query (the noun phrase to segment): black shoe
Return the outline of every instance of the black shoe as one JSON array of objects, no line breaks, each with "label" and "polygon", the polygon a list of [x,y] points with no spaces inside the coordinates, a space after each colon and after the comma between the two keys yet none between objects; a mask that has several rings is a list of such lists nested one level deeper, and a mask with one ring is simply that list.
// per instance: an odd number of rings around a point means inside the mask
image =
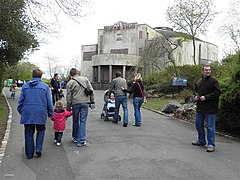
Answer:
[{"label": "black shoe", "polygon": [[192,145],[197,146],[205,146],[206,144],[205,143],[201,143],[198,141],[194,141],[193,140]]},{"label": "black shoe", "polygon": [[140,127],[142,125],[134,124],[131,126]]},{"label": "black shoe", "polygon": [[113,122],[112,123],[117,124],[119,123],[115,121],[111,121]]},{"label": "black shoe", "polygon": [[128,123],[124,123],[123,126],[123,127],[127,127]]},{"label": "black shoe", "polygon": [[36,152],[37,158],[41,157],[42,153],[40,152]]},{"label": "black shoe", "polygon": [[28,159],[32,159],[34,157],[32,156],[28,157],[26,158]]}]

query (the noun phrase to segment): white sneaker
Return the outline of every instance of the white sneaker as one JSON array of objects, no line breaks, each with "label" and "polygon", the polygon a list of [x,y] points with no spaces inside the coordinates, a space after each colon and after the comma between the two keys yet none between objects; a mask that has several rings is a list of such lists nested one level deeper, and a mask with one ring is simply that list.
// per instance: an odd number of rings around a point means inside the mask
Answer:
[{"label": "white sneaker", "polygon": [[77,147],[90,146],[90,144],[85,141],[84,143],[79,143],[78,142]]},{"label": "white sneaker", "polygon": [[56,145],[59,146],[62,144],[58,142],[57,141]]},{"label": "white sneaker", "polygon": [[57,143],[57,140],[54,140],[54,143]]},{"label": "white sneaker", "polygon": [[72,137],[72,142],[75,143],[77,143],[77,140],[73,138]]}]

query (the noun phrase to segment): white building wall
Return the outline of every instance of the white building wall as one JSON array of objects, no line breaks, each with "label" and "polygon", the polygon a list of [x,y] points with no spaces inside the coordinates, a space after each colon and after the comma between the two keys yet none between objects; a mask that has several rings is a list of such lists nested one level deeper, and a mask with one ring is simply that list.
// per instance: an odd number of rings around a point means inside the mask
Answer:
[{"label": "white building wall", "polygon": [[[210,63],[216,61],[218,62],[218,47],[215,45],[207,42],[201,41],[196,41],[196,49],[195,58],[196,64],[199,64],[199,58],[201,59],[201,60],[200,64],[204,63],[208,63],[206,61],[207,59],[209,64]],[[175,51],[174,49],[173,55],[177,65],[183,65],[187,64],[190,65],[194,65],[193,56],[193,45],[191,40],[185,40]],[[199,50],[201,44],[201,52],[200,58],[199,56]]]},{"label": "white building wall", "polygon": [[81,49],[81,75],[85,76],[86,77],[91,81],[93,77],[92,66],[92,61],[83,61],[83,56],[84,52],[89,52],[96,51],[97,49],[97,45],[95,44],[93,45],[83,45]]}]

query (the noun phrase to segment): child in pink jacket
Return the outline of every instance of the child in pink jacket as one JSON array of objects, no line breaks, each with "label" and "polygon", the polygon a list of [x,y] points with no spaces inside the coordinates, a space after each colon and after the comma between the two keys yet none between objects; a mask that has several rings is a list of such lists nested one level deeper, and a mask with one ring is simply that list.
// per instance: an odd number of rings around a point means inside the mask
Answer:
[{"label": "child in pink jacket", "polygon": [[54,144],[55,142],[57,146],[60,146],[61,144],[61,140],[63,135],[63,131],[65,130],[66,125],[65,123],[66,119],[72,115],[72,111],[69,111],[65,110],[63,103],[61,100],[58,100],[55,104],[54,112],[54,116],[50,119],[54,122],[53,127],[55,131],[55,133]]}]

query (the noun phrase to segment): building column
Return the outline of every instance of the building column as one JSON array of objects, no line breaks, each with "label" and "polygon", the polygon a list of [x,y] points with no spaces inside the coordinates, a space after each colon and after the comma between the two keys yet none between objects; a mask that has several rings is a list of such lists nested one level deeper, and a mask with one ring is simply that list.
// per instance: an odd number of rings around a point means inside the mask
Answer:
[{"label": "building column", "polygon": [[126,66],[124,64],[123,69],[123,78],[126,78]]},{"label": "building column", "polygon": [[98,81],[100,84],[101,80],[101,66],[99,64],[98,69]]},{"label": "building column", "polygon": [[112,80],[112,65],[109,65],[109,82],[113,81]]}]

